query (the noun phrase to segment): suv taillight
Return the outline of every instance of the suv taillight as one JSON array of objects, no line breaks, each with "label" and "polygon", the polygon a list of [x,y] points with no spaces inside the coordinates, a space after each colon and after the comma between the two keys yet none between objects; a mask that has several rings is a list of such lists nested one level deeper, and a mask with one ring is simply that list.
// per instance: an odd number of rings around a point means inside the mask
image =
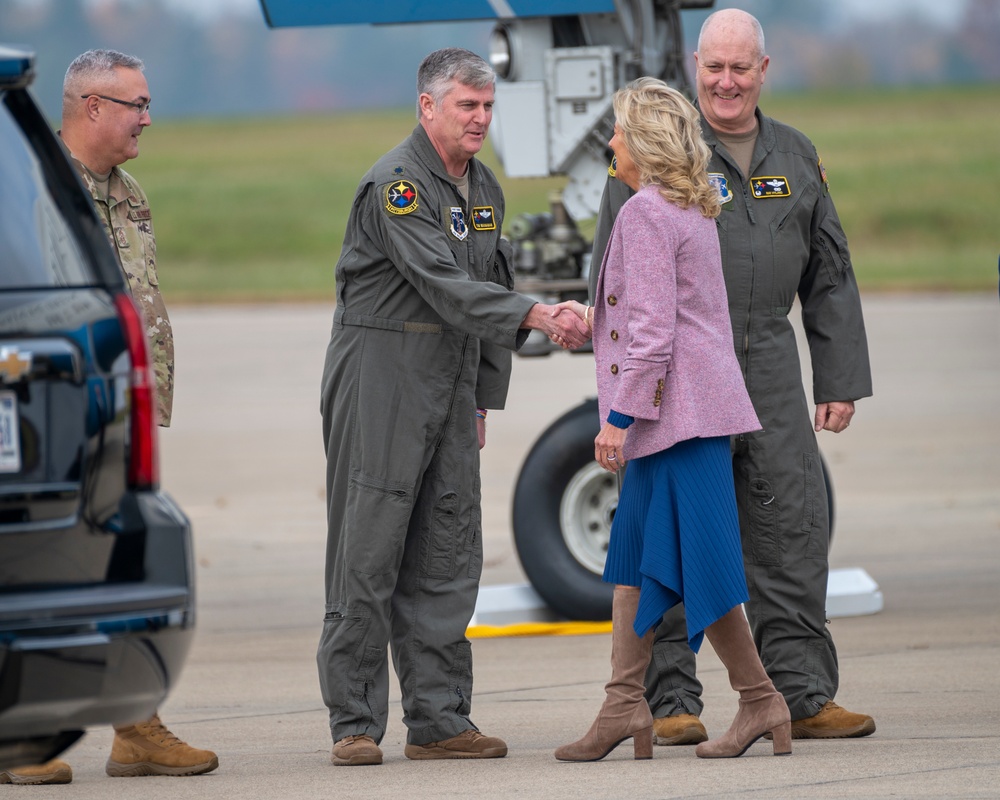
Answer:
[{"label": "suv taillight", "polygon": [[159,472],[156,415],[155,374],[150,362],[148,342],[144,333],[142,317],[133,300],[128,294],[120,293],[115,296],[115,304],[123,329],[131,363],[130,384],[131,393],[129,461],[127,474],[129,488],[142,490],[156,488],[159,483]]}]

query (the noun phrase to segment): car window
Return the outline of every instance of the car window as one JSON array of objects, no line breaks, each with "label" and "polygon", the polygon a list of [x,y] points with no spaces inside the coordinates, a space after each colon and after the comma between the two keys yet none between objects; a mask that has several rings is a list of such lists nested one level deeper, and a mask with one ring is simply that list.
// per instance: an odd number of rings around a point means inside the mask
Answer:
[{"label": "car window", "polygon": [[6,107],[0,102],[0,266],[0,289],[24,289],[48,286],[70,287],[94,285],[92,270],[72,232],[61,215],[47,188],[37,159],[20,129],[11,117]]}]

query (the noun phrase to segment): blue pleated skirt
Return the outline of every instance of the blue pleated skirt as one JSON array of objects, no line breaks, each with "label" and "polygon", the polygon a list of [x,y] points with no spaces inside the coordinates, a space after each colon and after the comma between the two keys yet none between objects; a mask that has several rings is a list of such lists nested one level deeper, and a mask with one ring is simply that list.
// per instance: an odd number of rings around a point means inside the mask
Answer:
[{"label": "blue pleated skirt", "polygon": [[696,653],[702,642],[705,629],[730,610],[748,600],[735,498],[729,436],[686,440],[663,451],[628,462],[618,506],[614,517],[603,578],[608,583],[640,587],[640,599],[634,626],[636,634],[643,637],[673,605],[684,602],[689,644]]}]

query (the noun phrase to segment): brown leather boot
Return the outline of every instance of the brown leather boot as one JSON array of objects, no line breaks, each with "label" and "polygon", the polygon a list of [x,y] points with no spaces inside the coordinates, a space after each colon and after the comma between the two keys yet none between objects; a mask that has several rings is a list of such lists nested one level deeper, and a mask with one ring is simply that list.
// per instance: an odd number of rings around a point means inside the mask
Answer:
[{"label": "brown leather boot", "polygon": [[706,629],[706,635],[720,659],[727,668],[732,688],[740,693],[739,710],[728,731],[722,736],[698,745],[695,752],[700,758],[721,758],[741,756],[752,744],[769,731],[773,734],[773,755],[786,755],[791,753],[791,728],[790,715],[783,696],[775,689],[760,660],[747,622],[741,607],[737,606]]},{"label": "brown leather boot", "polygon": [[576,742],[557,748],[554,758],[564,761],[595,761],[603,758],[623,741],[632,737],[635,759],[651,759],[653,746],[652,716],[644,696],[644,676],[651,657],[654,634],[651,630],[642,638],[637,637],[633,628],[639,597],[638,587],[615,586],[613,601],[612,656],[612,677],[605,687],[606,697],[598,716],[585,736]]},{"label": "brown leather boot", "polygon": [[115,735],[111,753],[106,765],[106,773],[112,777],[134,777],[154,775],[186,776],[206,773],[218,768],[218,758],[214,752],[193,748],[179,739],[164,726],[155,714],[151,719],[133,725],[115,726]]},{"label": "brown leather boot", "polygon": [[0,771],[0,784],[34,785],[69,784],[72,780],[72,770],[69,764],[59,759],[53,759],[43,764],[37,765],[27,765]]}]

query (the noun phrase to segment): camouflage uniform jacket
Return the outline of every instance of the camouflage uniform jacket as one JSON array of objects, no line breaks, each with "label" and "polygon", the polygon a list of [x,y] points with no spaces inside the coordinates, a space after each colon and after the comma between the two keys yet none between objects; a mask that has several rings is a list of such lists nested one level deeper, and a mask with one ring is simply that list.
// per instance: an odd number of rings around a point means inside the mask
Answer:
[{"label": "camouflage uniform jacket", "polygon": [[162,426],[170,426],[174,380],[174,348],[171,324],[159,289],[156,271],[156,246],[150,208],[143,190],[132,176],[116,165],[111,172],[108,195],[104,197],[86,167],[74,157],[73,162],[93,200],[133,296],[142,312],[156,378],[158,404],[158,423]]}]

